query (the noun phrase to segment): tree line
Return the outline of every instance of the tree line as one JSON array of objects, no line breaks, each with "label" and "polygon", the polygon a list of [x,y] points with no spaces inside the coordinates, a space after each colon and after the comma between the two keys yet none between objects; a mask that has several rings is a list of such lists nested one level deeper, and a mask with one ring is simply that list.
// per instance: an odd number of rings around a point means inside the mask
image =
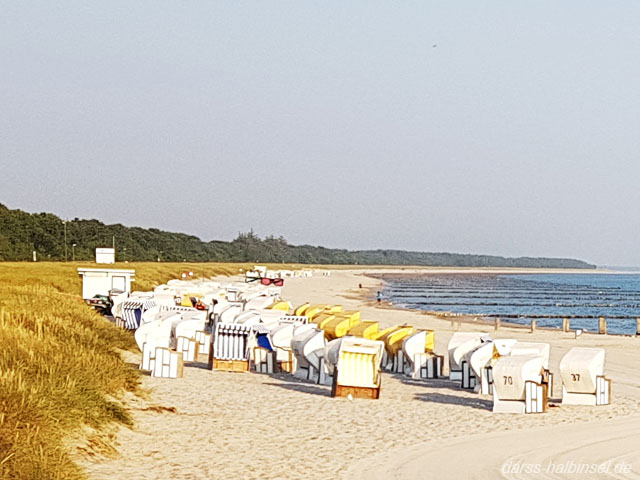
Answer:
[{"label": "tree line", "polygon": [[66,221],[50,213],[30,213],[0,205],[0,261],[31,261],[35,250],[38,260],[62,261],[66,260],[91,261],[95,259],[95,249],[99,247],[109,247],[115,244],[118,261],[215,262],[239,262],[368,265],[408,265],[425,266],[567,268],[591,269],[596,267],[580,260],[556,258],[507,258],[499,256],[390,250],[361,250],[331,249],[319,246],[289,244],[282,236],[261,238],[252,231],[240,234],[232,241],[204,241],[193,235],[163,231],[153,228],[128,227],[120,224],[107,225],[95,219],[87,220],[77,218]]}]

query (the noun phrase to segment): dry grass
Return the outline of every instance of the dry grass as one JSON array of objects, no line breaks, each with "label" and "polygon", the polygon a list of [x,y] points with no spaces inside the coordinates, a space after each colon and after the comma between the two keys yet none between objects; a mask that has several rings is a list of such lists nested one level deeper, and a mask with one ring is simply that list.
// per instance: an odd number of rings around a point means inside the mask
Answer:
[{"label": "dry grass", "polygon": [[[118,349],[132,349],[135,345],[131,334],[118,329],[85,305],[80,297],[81,282],[76,270],[78,266],[96,266],[92,264],[68,263],[1,263],[0,268],[0,377],[0,479],[84,479],[84,473],[71,461],[64,440],[87,426],[98,430],[114,422],[130,426],[132,417],[117,399],[126,391],[136,391],[139,384],[138,372],[125,364],[118,353]],[[115,266],[136,269],[135,290],[147,290],[171,278],[177,278],[183,271],[192,271],[199,277],[235,274],[251,265],[243,264],[132,263]]]}]

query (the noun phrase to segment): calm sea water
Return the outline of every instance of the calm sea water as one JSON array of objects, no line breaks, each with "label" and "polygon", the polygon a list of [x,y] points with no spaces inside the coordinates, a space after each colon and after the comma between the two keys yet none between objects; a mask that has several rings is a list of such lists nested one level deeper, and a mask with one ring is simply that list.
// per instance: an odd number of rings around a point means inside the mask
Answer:
[{"label": "calm sea water", "polygon": [[394,275],[384,276],[385,284],[383,292],[384,297],[398,306],[429,311],[462,313],[501,319],[516,323],[529,324],[532,318],[536,319],[539,326],[561,327],[562,317],[570,317],[572,329],[580,328],[597,332],[598,317],[603,316],[607,318],[609,333],[636,334],[636,317],[640,317],[640,274],[534,274],[530,275],[454,274],[412,276]]}]

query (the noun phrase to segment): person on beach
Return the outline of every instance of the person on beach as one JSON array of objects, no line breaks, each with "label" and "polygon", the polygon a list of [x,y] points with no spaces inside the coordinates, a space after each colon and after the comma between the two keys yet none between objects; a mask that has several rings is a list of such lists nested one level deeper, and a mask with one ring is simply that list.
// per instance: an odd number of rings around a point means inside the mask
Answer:
[{"label": "person on beach", "polygon": [[380,304],[382,300],[382,295],[381,291],[378,291],[377,294],[377,302]]}]

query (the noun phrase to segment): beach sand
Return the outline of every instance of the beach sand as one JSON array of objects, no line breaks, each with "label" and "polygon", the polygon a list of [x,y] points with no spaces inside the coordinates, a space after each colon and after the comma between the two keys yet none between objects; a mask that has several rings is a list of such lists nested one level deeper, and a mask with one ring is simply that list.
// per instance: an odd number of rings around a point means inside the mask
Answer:
[{"label": "beach sand", "polygon": [[[573,334],[541,330],[531,334],[527,329],[504,326],[496,333],[491,325],[461,324],[461,331],[485,331],[496,337],[551,343],[551,370],[557,372],[559,360],[573,345],[603,347],[608,352],[605,374],[613,380],[613,405],[597,407],[558,406],[541,415],[491,414],[491,398],[464,391],[448,380],[415,381],[400,375],[384,374],[380,400],[330,398],[330,388],[301,382],[286,374],[266,375],[209,371],[201,364],[185,368],[184,378],[175,380],[144,377],[143,386],[151,391],[148,399],[134,399],[129,402],[136,423],[133,429],[120,428],[116,436],[117,456],[87,456],[79,445],[77,458],[91,479],[147,479],[298,478],[311,479],[342,478],[439,478],[576,478],[555,473],[568,462],[592,464],[611,461],[608,473],[585,474],[579,478],[640,478],[640,339],[632,337],[585,335],[576,340]],[[346,309],[362,310],[362,319],[379,321],[383,327],[403,323],[436,330],[436,352],[444,354],[453,329],[450,321],[417,312],[397,310],[371,301],[381,281],[363,275],[363,270],[333,270],[331,276],[286,279],[282,296],[296,305],[306,302],[340,304]],[[503,474],[509,467],[513,472],[522,464],[539,464],[547,472]],[[559,374],[555,377],[554,397],[560,396]],[[176,408],[173,412],[149,407]],[[139,356],[131,355],[130,362],[136,362]],[[620,474],[615,468],[631,470]]]}]

